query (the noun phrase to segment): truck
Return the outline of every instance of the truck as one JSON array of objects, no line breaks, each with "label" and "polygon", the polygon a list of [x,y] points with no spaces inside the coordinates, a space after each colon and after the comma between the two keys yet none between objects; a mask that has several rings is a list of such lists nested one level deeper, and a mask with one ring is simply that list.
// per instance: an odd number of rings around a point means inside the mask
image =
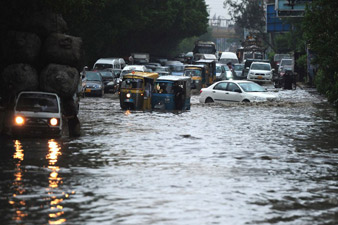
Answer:
[{"label": "truck", "polygon": [[150,59],[150,57],[148,53],[131,53],[132,58],[133,56],[134,64],[145,65],[143,64],[148,64]]},{"label": "truck", "polygon": [[200,59],[202,59],[204,54],[211,54],[215,55],[216,51],[216,45],[214,42],[210,41],[199,41],[201,40],[197,41],[196,40],[195,45],[193,51],[193,60],[196,61]]}]

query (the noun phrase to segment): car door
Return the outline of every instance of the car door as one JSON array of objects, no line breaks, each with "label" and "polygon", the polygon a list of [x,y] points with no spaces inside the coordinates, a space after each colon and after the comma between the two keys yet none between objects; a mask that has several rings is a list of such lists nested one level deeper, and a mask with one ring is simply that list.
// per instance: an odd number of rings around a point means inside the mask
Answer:
[{"label": "car door", "polygon": [[242,101],[242,92],[238,85],[236,83],[230,82],[229,82],[226,89],[225,96],[226,101],[233,102],[238,102]]},{"label": "car door", "polygon": [[221,82],[217,84],[216,84],[213,89],[212,92],[212,96],[215,102],[217,101],[219,102],[226,101],[225,96],[226,96],[225,92],[226,94],[226,90],[228,83],[229,82]]}]

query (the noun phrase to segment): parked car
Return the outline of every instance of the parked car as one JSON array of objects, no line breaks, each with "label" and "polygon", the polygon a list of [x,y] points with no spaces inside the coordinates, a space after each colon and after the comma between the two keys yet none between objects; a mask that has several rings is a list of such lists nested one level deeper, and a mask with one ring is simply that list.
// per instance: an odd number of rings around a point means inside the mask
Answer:
[{"label": "parked car", "polygon": [[85,96],[95,96],[102,97],[104,93],[104,85],[101,73],[96,71],[86,71],[85,74],[85,85],[86,83],[85,92]]},{"label": "parked car", "polygon": [[14,110],[14,117],[13,122],[11,126],[11,131],[12,135],[17,136],[32,136],[36,137],[47,136],[58,137],[62,135],[62,121],[61,104],[60,99],[57,94],[53,93],[43,92],[25,91],[20,93],[16,99]]},{"label": "parked car", "polygon": [[277,96],[275,94],[267,92],[265,88],[254,82],[242,80],[233,80],[231,81],[221,81],[217,82],[206,88],[201,89],[199,101],[202,103],[221,102],[248,102],[269,101],[276,100]]},{"label": "parked car", "polygon": [[273,72],[273,70],[270,63],[260,62],[253,62],[250,67],[247,77],[247,80],[259,82],[272,82]]},{"label": "parked car", "polygon": [[247,79],[247,77],[243,75],[244,64],[234,64],[233,70],[234,72],[234,78],[238,80]]}]

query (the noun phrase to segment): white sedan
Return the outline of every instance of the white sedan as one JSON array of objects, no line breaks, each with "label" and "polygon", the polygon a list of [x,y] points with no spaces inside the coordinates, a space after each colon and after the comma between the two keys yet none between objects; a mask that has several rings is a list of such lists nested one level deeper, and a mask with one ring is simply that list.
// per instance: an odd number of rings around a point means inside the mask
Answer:
[{"label": "white sedan", "polygon": [[267,101],[271,101],[276,100],[277,96],[272,93],[267,92],[265,88],[256,83],[250,81],[242,80],[230,80],[228,81],[220,81],[209,86],[209,87],[201,89],[199,101],[202,103],[221,102],[252,102]]}]

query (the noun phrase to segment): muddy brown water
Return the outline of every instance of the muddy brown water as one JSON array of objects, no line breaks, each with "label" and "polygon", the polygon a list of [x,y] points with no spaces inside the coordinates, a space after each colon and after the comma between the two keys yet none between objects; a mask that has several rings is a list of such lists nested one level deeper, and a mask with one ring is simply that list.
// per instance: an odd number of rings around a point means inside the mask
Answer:
[{"label": "muddy brown water", "polygon": [[121,110],[116,96],[106,95],[102,98],[81,98],[80,120],[82,124],[82,136],[74,139],[66,137],[59,139],[1,139],[0,176],[0,212],[2,224],[118,224],[123,225],[154,224],[158,225],[225,224],[338,224],[338,178],[337,174],[338,158],[338,125],[333,110],[327,102],[312,89],[299,89],[291,91],[278,91],[279,101],[274,103],[242,104],[200,104],[197,95],[193,95],[191,110],[187,112],[146,112]]}]

